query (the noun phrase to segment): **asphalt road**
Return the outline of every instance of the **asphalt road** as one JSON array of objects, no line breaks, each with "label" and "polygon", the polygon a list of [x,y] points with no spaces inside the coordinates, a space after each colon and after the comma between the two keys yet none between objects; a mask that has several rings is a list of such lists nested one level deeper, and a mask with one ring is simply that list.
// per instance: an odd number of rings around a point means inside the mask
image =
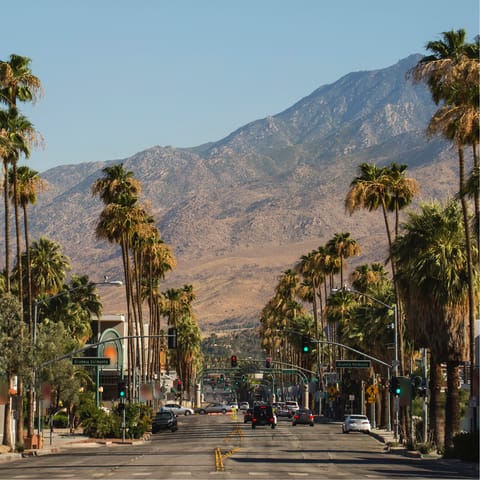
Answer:
[{"label": "asphalt road", "polygon": [[317,479],[388,479],[392,478],[449,479],[478,478],[478,471],[474,470],[472,465],[465,462],[412,458],[386,452],[385,445],[372,436],[360,433],[342,434],[340,424],[317,424],[313,427],[300,425],[293,427],[287,419],[280,419],[277,428],[261,427],[252,430],[249,424],[244,424],[241,414],[237,419],[229,415],[195,415],[187,417],[179,417],[179,429],[174,433],[167,431],[152,435],[149,440],[130,445],[111,443],[101,445],[96,443],[71,445],[60,448],[57,453],[23,458],[0,464],[0,479],[119,479],[209,479],[213,478],[242,479],[258,478],[279,480],[296,478]]}]

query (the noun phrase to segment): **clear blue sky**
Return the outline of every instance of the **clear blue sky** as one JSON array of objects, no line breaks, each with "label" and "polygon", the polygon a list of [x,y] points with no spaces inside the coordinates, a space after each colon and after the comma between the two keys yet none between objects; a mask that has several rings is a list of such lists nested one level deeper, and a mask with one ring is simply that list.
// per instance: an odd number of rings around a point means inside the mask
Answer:
[{"label": "clear blue sky", "polygon": [[479,13],[478,0],[199,0],[28,0],[4,2],[1,9],[0,59],[7,60],[12,52],[32,58],[32,71],[42,80],[45,95],[34,107],[23,107],[23,111],[45,138],[45,148],[33,151],[27,164],[41,173],[53,166],[103,160],[123,159],[154,145],[188,147],[219,140],[250,121],[279,113],[321,86],[335,81],[350,72],[385,68],[413,53],[426,54],[424,47],[428,41],[439,39],[442,31],[465,28],[470,42],[479,32]]}]

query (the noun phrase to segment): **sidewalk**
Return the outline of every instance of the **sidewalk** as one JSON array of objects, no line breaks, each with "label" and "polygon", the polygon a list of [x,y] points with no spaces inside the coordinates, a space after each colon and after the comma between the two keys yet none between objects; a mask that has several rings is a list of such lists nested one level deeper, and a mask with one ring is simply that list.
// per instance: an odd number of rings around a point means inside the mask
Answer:
[{"label": "sidewalk", "polygon": [[108,439],[92,438],[77,432],[71,434],[69,429],[56,428],[52,433],[48,430],[43,430],[43,444],[41,448],[31,449],[27,449],[23,452],[0,452],[0,464],[4,462],[31,456],[37,456],[46,455],[59,452],[61,449],[78,446],[82,443],[82,446],[89,446],[94,447],[117,444],[131,444],[144,442],[145,438],[141,439],[127,439],[123,442],[122,439]]}]

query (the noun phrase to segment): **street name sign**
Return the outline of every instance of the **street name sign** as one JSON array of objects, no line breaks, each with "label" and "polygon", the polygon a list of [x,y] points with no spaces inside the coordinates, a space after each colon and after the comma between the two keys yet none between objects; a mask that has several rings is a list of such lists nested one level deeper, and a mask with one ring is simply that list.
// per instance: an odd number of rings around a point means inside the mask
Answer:
[{"label": "street name sign", "polygon": [[335,367],[338,368],[370,368],[371,364],[371,360],[336,360],[335,363]]},{"label": "street name sign", "polygon": [[99,366],[110,365],[110,358],[108,357],[72,357],[72,364],[74,365],[91,366]]}]

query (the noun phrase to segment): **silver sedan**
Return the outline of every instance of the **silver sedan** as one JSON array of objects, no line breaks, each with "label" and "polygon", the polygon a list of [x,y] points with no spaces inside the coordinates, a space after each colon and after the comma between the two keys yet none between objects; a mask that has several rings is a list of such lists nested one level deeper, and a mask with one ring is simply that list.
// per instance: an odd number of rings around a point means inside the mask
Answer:
[{"label": "silver sedan", "polygon": [[170,403],[163,405],[164,406],[160,409],[163,411],[170,411],[175,414],[178,415],[189,415],[194,414],[194,410],[191,408],[182,406],[178,404],[175,404]]}]

